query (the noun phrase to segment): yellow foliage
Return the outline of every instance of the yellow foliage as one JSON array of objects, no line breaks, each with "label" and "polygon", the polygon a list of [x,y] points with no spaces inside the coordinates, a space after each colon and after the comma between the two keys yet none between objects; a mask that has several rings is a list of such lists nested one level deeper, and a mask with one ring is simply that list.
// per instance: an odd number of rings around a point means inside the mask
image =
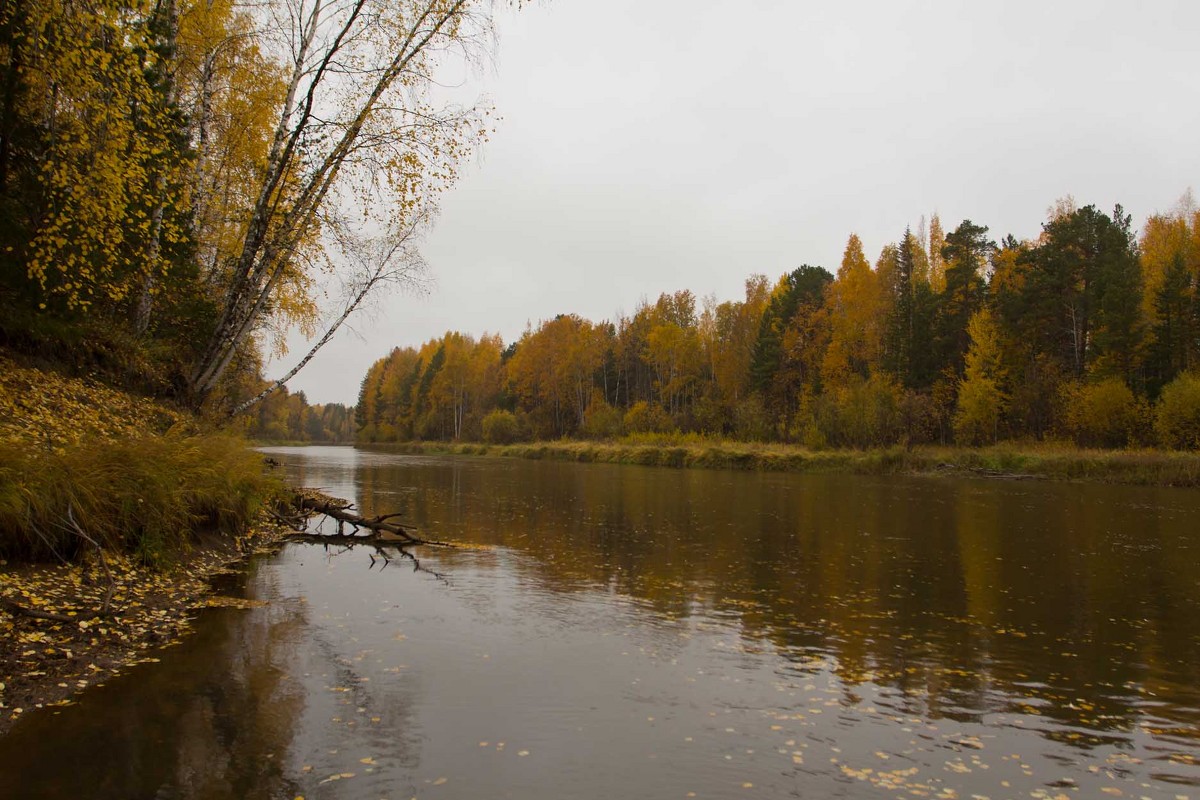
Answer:
[{"label": "yellow foliage", "polygon": [[1185,196],[1176,210],[1171,213],[1153,215],[1146,221],[1139,245],[1143,285],[1142,309],[1145,319],[1152,325],[1159,321],[1156,303],[1169,271],[1176,263],[1183,265],[1191,275],[1193,281],[1200,280],[1200,211],[1196,210],[1189,196]]},{"label": "yellow foliage", "polygon": [[670,419],[660,406],[650,404],[645,401],[639,401],[629,408],[623,419],[623,428],[630,433],[645,433],[666,432],[670,427]]},{"label": "yellow foliage", "polygon": [[1115,448],[1126,446],[1138,438],[1145,427],[1146,410],[1121,378],[1112,377],[1095,384],[1066,384],[1061,391],[1062,417],[1067,431],[1078,446]]},{"label": "yellow foliage", "polygon": [[58,373],[23,367],[0,354],[0,440],[17,441],[60,449],[71,444],[101,440],[112,441],[173,429],[188,430],[195,428],[194,418],[168,405],[110,388],[92,379],[67,378]]},{"label": "yellow foliage", "polygon": [[1167,448],[1200,450],[1200,374],[1192,372],[1183,374],[1163,389],[1156,411],[1155,431],[1161,444]]},{"label": "yellow foliage", "polygon": [[970,317],[967,330],[972,342],[966,357],[965,376],[959,388],[956,411],[953,422],[956,440],[961,444],[974,445],[994,442],[998,439],[1000,419],[1009,399],[1002,385],[1005,377],[1000,358],[1001,354],[999,329],[990,311],[982,309]]},{"label": "yellow foliage", "polygon": [[176,124],[164,94],[152,82],[151,71],[163,68],[149,24],[152,13],[150,6],[103,0],[86,5],[59,0],[46,0],[28,5],[28,30],[43,41],[33,65],[22,76],[30,83],[23,115],[42,124],[49,134],[39,176],[47,206],[25,251],[28,276],[47,296],[59,296],[68,308],[86,310],[96,303],[121,303],[166,274],[169,264],[162,258],[160,245],[182,242],[187,236],[178,215],[161,213],[163,206],[186,207],[186,161],[172,155]]},{"label": "yellow foliage", "polygon": [[939,217],[936,213],[931,217],[929,236],[929,281],[931,289],[936,293],[942,292],[945,288],[945,262],[941,252],[945,244],[945,235]]},{"label": "yellow foliage", "polygon": [[851,233],[837,277],[828,288],[826,306],[829,323],[830,341],[822,362],[822,377],[832,387],[847,387],[855,377],[865,378],[881,359],[887,307],[886,295],[879,274],[872,271],[863,251],[859,237]]},{"label": "yellow foliage", "polygon": [[733,403],[746,394],[750,377],[750,367],[760,324],[770,296],[770,283],[766,275],[756,274],[745,280],[745,300],[741,302],[725,302],[706,312],[707,320],[702,320],[701,332],[715,383],[724,402]]},{"label": "yellow foliage", "polygon": [[484,441],[496,444],[508,444],[516,441],[519,435],[519,426],[515,416],[510,411],[495,409],[482,418],[482,436]]}]

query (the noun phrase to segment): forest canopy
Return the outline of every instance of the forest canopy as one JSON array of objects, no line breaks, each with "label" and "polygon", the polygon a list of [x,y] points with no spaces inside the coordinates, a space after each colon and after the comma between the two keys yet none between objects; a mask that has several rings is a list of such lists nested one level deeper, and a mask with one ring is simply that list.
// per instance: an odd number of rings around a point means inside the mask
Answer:
[{"label": "forest canopy", "polygon": [[397,348],[372,366],[362,382],[356,413],[359,441],[552,439],[562,437],[600,438],[675,431],[748,440],[797,442],[812,447],[865,447],[928,443],[983,445],[1006,439],[1070,438],[1082,446],[1117,447],[1145,444],[1196,448],[1200,443],[1200,215],[1189,192],[1171,212],[1152,215],[1138,234],[1120,205],[1110,213],[1066,199],[1055,205],[1037,238],[993,240],[989,228],[966,219],[947,232],[937,214],[883,247],[872,267],[859,236],[850,234],[837,272],[806,264],[774,279],[752,274],[741,300],[699,299],[686,289],[643,303],[632,315],[596,322],[568,313],[541,322],[507,346],[497,337],[450,332],[417,348]]},{"label": "forest canopy", "polygon": [[[594,321],[566,312],[531,327],[515,342],[453,331],[418,348],[398,348],[369,369],[355,411],[329,405],[313,415],[303,397],[279,389],[373,294],[422,279],[419,240],[464,160],[490,133],[487,105],[463,108],[438,102],[438,68],[484,59],[492,39],[491,3],[486,0],[275,0],[247,5],[215,0],[28,0],[0,5],[0,339],[4,344],[65,351],[71,359],[131,374],[147,389],[226,417],[258,406],[250,429],[268,438],[345,440],[351,426],[362,441],[604,437],[670,431],[831,447],[1065,437],[1086,446],[1200,445],[1200,213],[1190,195],[1135,230],[1129,213],[1059,201],[1036,237],[1020,240],[968,219],[947,230],[937,216],[901,233],[871,260],[861,239],[851,234],[837,269],[805,264],[780,276],[750,275],[742,299],[721,302],[681,289],[617,319]],[[277,381],[264,381],[261,364],[297,326],[317,344]]]},{"label": "forest canopy", "polygon": [[259,374],[264,348],[277,347],[292,325],[324,342],[372,292],[418,278],[423,267],[415,245],[463,158],[487,136],[488,108],[446,105],[434,100],[437,70],[451,60],[474,62],[487,55],[492,3],[479,0],[267,0],[252,5],[216,0],[29,0],[0,6],[0,299],[7,310],[1,332],[7,341],[103,338],[102,351],[116,342],[132,342],[147,381],[193,406],[239,410],[264,396]]}]

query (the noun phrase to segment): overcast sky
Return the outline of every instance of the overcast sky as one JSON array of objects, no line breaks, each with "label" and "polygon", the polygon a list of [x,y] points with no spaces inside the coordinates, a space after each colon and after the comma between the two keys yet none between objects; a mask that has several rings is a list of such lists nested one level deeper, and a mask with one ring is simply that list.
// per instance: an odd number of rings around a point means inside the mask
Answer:
[{"label": "overcast sky", "polygon": [[[996,3],[872,0],[814,3],[777,0],[551,0],[499,15],[499,47],[493,67],[473,81],[503,117],[489,143],[464,169],[423,249],[434,284],[426,296],[392,295],[377,314],[340,333],[288,386],[313,402],[354,402],[367,367],[399,344],[415,346],[450,329],[469,333],[498,332],[510,343],[532,322],[571,312],[596,321],[632,312],[640,301],[681,289],[738,300],[751,272],[776,277],[806,262],[836,272],[848,234],[858,232],[871,259],[922,217],[937,211],[947,232],[965,218],[990,227],[992,238],[1036,236],[1049,205],[1064,194],[1108,212],[1120,201],[1139,227],[1148,214],[1169,209],[1190,186],[1200,187],[1200,6],[1196,0],[1045,0]],[[273,377],[291,365],[287,357],[267,367]]]}]

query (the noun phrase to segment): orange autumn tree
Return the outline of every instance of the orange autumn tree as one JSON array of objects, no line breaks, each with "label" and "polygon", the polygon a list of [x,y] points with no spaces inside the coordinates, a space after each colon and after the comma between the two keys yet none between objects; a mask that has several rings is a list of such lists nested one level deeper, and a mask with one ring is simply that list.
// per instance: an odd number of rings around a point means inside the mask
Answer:
[{"label": "orange autumn tree", "polygon": [[605,352],[606,335],[603,329],[575,315],[561,315],[552,320],[542,322],[536,330],[529,328],[515,345],[514,355],[507,361],[507,381],[509,389],[517,399],[519,408],[531,418],[534,429],[542,436],[563,436],[583,426],[594,385],[595,374],[602,362]]},{"label": "orange autumn tree", "polygon": [[1149,332],[1147,363],[1154,389],[1164,386],[1181,373],[1200,364],[1200,319],[1197,314],[1200,304],[1200,213],[1189,191],[1171,212],[1151,215],[1145,223],[1139,242],[1141,274],[1144,288],[1141,303],[1141,311]]},{"label": "orange autumn tree", "polygon": [[855,234],[850,234],[840,268],[826,295],[826,311],[830,333],[829,343],[822,362],[822,377],[829,387],[846,386],[853,376],[864,380],[878,367],[882,359],[884,326],[888,309],[888,303],[879,274],[873,271],[865,256],[860,238]]}]

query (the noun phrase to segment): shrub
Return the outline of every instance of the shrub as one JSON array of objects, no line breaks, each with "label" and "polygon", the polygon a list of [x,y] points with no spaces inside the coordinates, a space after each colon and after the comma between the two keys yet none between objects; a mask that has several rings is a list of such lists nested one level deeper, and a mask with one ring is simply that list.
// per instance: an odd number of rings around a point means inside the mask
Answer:
[{"label": "shrub", "polygon": [[622,418],[621,412],[609,404],[601,397],[594,397],[592,401],[585,412],[582,431],[587,437],[602,439],[614,438],[621,434]]},{"label": "shrub", "polygon": [[927,444],[938,440],[948,409],[939,403],[940,398],[934,394],[909,390],[903,392],[898,409],[899,422],[908,445]]},{"label": "shrub", "polygon": [[960,385],[956,411],[953,418],[953,427],[956,442],[962,445],[973,446],[988,443],[993,443],[997,440],[1001,413],[1003,409],[1003,395],[996,381],[982,376],[965,382]]},{"label": "shrub", "polygon": [[708,436],[717,436],[727,433],[729,422],[732,418],[732,409],[708,396],[698,399],[691,409],[693,429]]},{"label": "shrub", "polygon": [[1156,409],[1154,427],[1159,442],[1162,446],[1175,449],[1200,449],[1200,374],[1189,372],[1181,375],[1163,389]]},{"label": "shrub", "polygon": [[836,391],[832,419],[827,419],[825,425],[832,423],[833,430],[824,432],[831,443],[861,448],[893,445],[899,439],[900,419],[898,411],[902,392],[896,384],[884,376],[872,375],[867,381],[859,379]]},{"label": "shrub", "polygon": [[638,401],[625,413],[623,422],[625,430],[631,433],[648,433],[665,432],[671,428],[670,418],[660,406],[650,404],[645,401]]},{"label": "shrub", "polygon": [[1062,423],[1066,432],[1079,447],[1124,448],[1138,438],[1144,427],[1145,409],[1121,378],[1112,377],[1095,384],[1066,384],[1061,391]]},{"label": "shrub", "polygon": [[798,408],[789,421],[787,428],[787,437],[789,441],[798,442],[809,450],[822,450],[830,446],[827,433],[833,426],[822,422],[829,417],[833,405],[829,395],[825,394],[818,395],[806,394],[800,398]]},{"label": "shrub", "polygon": [[761,398],[757,395],[752,395],[734,406],[734,423],[733,427],[735,438],[744,441],[767,441],[773,438],[774,428],[771,418],[764,405]]},{"label": "shrub", "polygon": [[519,426],[516,417],[512,412],[500,409],[495,409],[483,417],[481,425],[483,439],[487,442],[495,444],[509,444],[515,441],[518,437]]}]

